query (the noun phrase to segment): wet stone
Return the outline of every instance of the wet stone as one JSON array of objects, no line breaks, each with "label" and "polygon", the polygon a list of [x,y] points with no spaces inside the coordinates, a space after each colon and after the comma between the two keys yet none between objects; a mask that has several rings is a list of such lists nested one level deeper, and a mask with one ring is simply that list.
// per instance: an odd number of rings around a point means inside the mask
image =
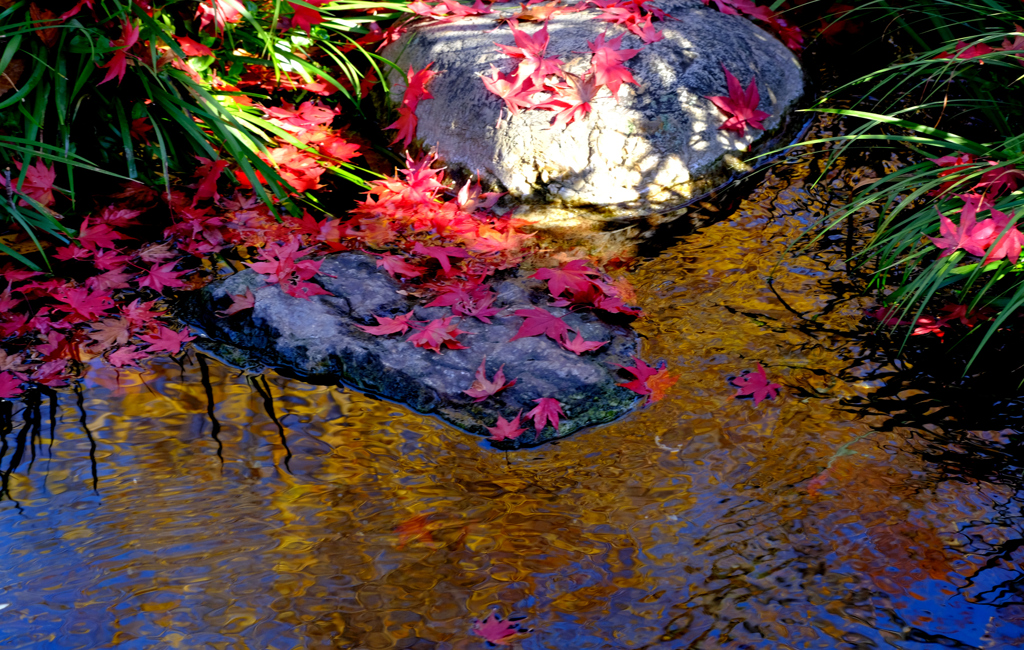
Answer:
[{"label": "wet stone", "polygon": [[[554,15],[545,23],[550,39],[545,55],[560,59],[566,72],[584,76],[591,65],[589,42],[606,33],[608,40],[622,35],[621,48],[641,51],[624,63],[638,84],[623,84],[617,101],[603,90],[592,103],[592,113],[563,128],[553,127],[551,110],[524,110],[512,116],[500,98],[486,90],[480,75],[489,75],[492,67],[510,74],[519,63],[494,45],[514,46],[513,30],[496,22],[523,10],[519,3],[490,4],[494,13],[451,20],[419,22],[383,52],[403,71],[390,70],[390,107],[400,104],[406,86],[405,71],[430,65],[437,74],[429,83],[430,97],[418,102],[416,136],[423,148],[435,151],[453,174],[476,174],[508,194],[518,207],[517,216],[534,222],[539,228],[601,230],[600,224],[630,216],[637,218],[692,200],[738,173],[729,160],[745,160],[786,143],[801,120],[793,119],[793,111],[804,94],[804,74],[796,57],[776,38],[745,18],[724,14],[695,0],[656,0],[652,4],[669,13],[671,19],[653,23],[665,38],[649,45],[625,29],[599,19],[602,10],[595,7],[572,13]],[[748,128],[743,135],[719,129],[727,117],[707,97],[728,94],[723,66],[735,74],[745,88],[755,79],[760,94],[759,109],[770,114],[762,131]],[[518,28],[533,35],[541,26],[523,22]]]},{"label": "wet stone", "polygon": [[[637,335],[629,326],[607,323],[590,313],[578,313],[548,305],[549,297],[543,282],[512,276],[492,282],[501,311],[488,325],[473,318],[453,319],[464,333],[457,338],[468,349],[434,352],[405,341],[412,333],[372,336],[355,325],[377,325],[374,315],[394,317],[413,311],[415,320],[426,322],[452,315],[449,307],[422,307],[431,300],[399,293],[409,288],[375,267],[375,257],[358,253],[342,253],[326,257],[314,281],[333,294],[307,300],[293,297],[248,269],[182,297],[178,305],[179,318],[204,337],[195,342],[227,362],[256,371],[266,366],[314,383],[338,383],[408,405],[419,412],[431,413],[456,426],[475,434],[488,435],[487,428],[495,425],[499,415],[510,421],[521,410],[526,431],[515,441],[495,443],[507,447],[530,446],[569,435],[581,428],[611,421],[634,407],[636,394],[617,385],[632,378],[620,374],[616,365],[633,365],[632,357],[637,354]],[[577,356],[544,335],[510,341],[524,321],[514,310],[544,307],[592,341],[611,341],[600,350]],[[505,376],[516,384],[478,403],[466,394],[485,355],[488,379],[503,365]],[[565,414],[557,431],[548,423],[539,433],[525,416],[542,396],[558,399]],[[250,288],[255,296],[254,308],[224,318],[219,312],[231,304],[231,295],[243,295]]]}]

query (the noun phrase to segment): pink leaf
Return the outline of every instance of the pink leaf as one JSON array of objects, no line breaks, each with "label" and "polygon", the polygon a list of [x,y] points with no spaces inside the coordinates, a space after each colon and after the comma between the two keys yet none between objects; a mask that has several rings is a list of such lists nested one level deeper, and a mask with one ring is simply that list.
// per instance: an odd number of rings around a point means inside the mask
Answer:
[{"label": "pink leaf", "polygon": [[474,401],[479,402],[503,390],[512,386],[516,383],[516,379],[506,382],[503,370],[504,364],[495,372],[493,381],[486,378],[486,357],[485,355],[476,373],[474,380],[470,388],[462,392],[470,396],[478,399]]}]

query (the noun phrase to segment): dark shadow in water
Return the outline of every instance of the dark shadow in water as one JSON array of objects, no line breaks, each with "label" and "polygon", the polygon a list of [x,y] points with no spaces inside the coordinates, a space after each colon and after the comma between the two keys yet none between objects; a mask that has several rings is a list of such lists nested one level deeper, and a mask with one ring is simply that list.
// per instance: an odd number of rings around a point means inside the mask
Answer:
[{"label": "dark shadow in water", "polygon": [[[49,389],[42,388],[26,392],[22,397],[23,408],[21,412],[23,423],[12,445],[7,436],[14,431],[14,418],[13,403],[9,401],[0,401],[0,464],[7,455],[7,451],[12,451],[6,469],[0,470],[0,498],[6,497],[16,503],[9,491],[9,482],[11,474],[20,466],[25,457],[27,451],[31,457],[26,468],[26,474],[30,473],[37,456],[37,445],[43,445],[42,426],[42,398],[44,394],[49,400],[50,439],[48,446],[48,457],[52,457],[52,448],[55,438],[57,403],[57,393]],[[95,484],[95,458],[93,454],[94,480]]]},{"label": "dark shadow in water", "polygon": [[213,391],[210,376],[208,364],[204,355],[197,353],[196,356],[200,370],[201,378],[201,383],[204,389],[207,399],[207,412],[211,422],[211,436],[217,444],[217,454],[223,470],[224,463],[223,448],[223,443],[219,436],[221,429],[221,425],[216,417]]},{"label": "dark shadow in water", "polygon": [[[284,460],[284,465],[287,471],[291,473],[289,464],[292,457],[292,454],[288,446],[284,427],[277,417],[274,409],[273,400],[270,387],[264,375],[260,375],[251,379],[251,382],[263,399],[265,409],[268,415],[278,428],[281,443],[286,453]],[[259,386],[262,379],[263,387]]]},{"label": "dark shadow in water", "polygon": [[79,421],[90,443],[90,451],[89,453],[93,483],[93,489],[98,495],[98,473],[96,455],[97,446],[95,440],[87,423],[87,413],[84,406],[84,393],[80,384],[75,383],[76,402],[81,416]]}]

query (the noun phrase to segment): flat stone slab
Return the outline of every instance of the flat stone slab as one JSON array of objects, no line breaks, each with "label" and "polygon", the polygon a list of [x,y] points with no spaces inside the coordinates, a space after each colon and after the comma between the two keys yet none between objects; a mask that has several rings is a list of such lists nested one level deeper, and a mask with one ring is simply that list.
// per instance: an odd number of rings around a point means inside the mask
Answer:
[{"label": "flat stone slab", "polygon": [[[495,20],[521,11],[520,4],[492,4],[495,14],[465,17],[449,22],[420,22],[383,52],[403,69],[421,69],[431,62],[438,75],[426,86],[434,98],[419,101],[417,138],[425,148],[435,150],[450,170],[476,174],[509,192],[513,203],[528,204],[516,214],[544,225],[570,226],[596,220],[621,218],[625,214],[645,215],[693,199],[747,168],[742,159],[778,145],[791,111],[804,93],[804,76],[797,58],[773,36],[741,16],[726,15],[695,0],[656,0],[652,4],[669,13],[672,19],[654,23],[664,34],[663,40],[648,45],[624,28],[597,19],[600,9],[553,15],[547,24],[550,38],[546,54],[560,58],[566,71],[583,76],[592,60],[588,43],[604,32],[609,39],[623,34],[622,47],[643,50],[624,64],[640,85],[623,84],[617,101],[604,89],[593,103],[593,113],[565,127],[551,127],[552,110],[526,110],[512,116],[500,98],[486,90],[480,78],[494,66],[503,73],[512,73],[519,62],[503,54],[494,44],[515,45],[511,29]],[[765,132],[747,128],[745,136],[719,129],[727,117],[706,97],[728,95],[723,65],[746,87],[755,78],[760,94],[759,109],[772,115],[764,121]],[[404,76],[392,70],[390,100],[397,105],[406,89]],[[523,22],[518,27],[531,35],[541,26]]]},{"label": "flat stone slab", "polygon": [[[376,325],[375,315],[393,317],[413,311],[415,320],[428,321],[452,315],[449,307],[420,307],[426,300],[398,292],[410,289],[375,267],[375,257],[355,252],[326,256],[314,281],[333,294],[306,300],[292,297],[260,275],[248,269],[182,297],[178,305],[178,317],[205,336],[195,342],[229,362],[252,369],[270,367],[315,383],[341,383],[405,404],[418,411],[433,414],[458,427],[484,436],[500,415],[510,421],[522,409],[525,431],[518,439],[494,444],[503,447],[529,446],[566,436],[586,426],[609,422],[630,410],[637,403],[636,394],[617,385],[630,379],[613,364],[632,365],[639,339],[630,327],[605,323],[590,313],[576,313],[547,305],[549,296],[543,282],[513,277],[491,283],[498,297],[493,306],[503,308],[489,325],[472,318],[458,319],[458,328],[468,332],[457,339],[469,349],[435,352],[417,347],[406,340],[410,334],[377,336],[366,333],[355,325]],[[592,341],[611,341],[603,349],[578,356],[544,336],[511,340],[523,322],[513,311],[543,306]],[[503,363],[506,378],[517,383],[479,403],[466,394],[485,355],[489,380]],[[543,396],[557,398],[565,413],[557,431],[548,423],[539,433],[525,416]],[[247,289],[254,291],[254,308],[226,317],[217,314],[231,303],[230,295],[244,295]]]}]

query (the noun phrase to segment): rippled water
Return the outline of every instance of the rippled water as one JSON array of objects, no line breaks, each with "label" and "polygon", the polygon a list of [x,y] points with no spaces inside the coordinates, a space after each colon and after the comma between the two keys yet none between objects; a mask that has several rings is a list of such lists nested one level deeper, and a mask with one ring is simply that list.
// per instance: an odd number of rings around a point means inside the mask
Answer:
[{"label": "rippled water", "polygon": [[[811,188],[806,162],[774,167],[733,216],[690,236],[660,243],[663,253],[640,264],[630,277],[648,317],[639,324],[647,360],[665,360],[681,377],[666,398],[615,422],[536,449],[506,454],[435,419],[346,390],[313,386],[271,374],[257,379],[191,353],[181,366],[168,359],[139,373],[91,367],[79,394],[64,393],[52,404],[18,404],[2,451],[8,497],[1,500],[0,648],[481,648],[471,623],[491,610],[524,616],[532,632],[514,643],[523,648],[1004,648],[1024,646],[1024,598],[1021,496],[1012,481],[960,473],[926,453],[969,442],[995,450],[1011,447],[1018,433],[895,424],[892,414],[863,415],[850,404],[868,401],[891,368],[865,345],[864,306],[845,274],[846,231],[801,256],[786,257],[771,285],[765,279],[794,236],[860,178],[854,166]],[[760,404],[735,399],[728,379],[759,364],[784,388],[778,399]],[[39,430],[22,424],[36,407],[41,417]]]}]

